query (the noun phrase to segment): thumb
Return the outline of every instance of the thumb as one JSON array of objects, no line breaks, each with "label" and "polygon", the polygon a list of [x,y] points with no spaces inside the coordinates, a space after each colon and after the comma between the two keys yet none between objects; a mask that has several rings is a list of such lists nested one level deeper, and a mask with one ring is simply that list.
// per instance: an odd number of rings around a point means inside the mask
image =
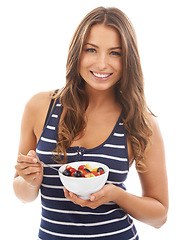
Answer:
[{"label": "thumb", "polygon": [[104,196],[104,192],[103,188],[97,192],[95,192],[95,193],[90,195],[90,201],[94,201],[98,200]]},{"label": "thumb", "polygon": [[37,156],[35,151],[34,150],[30,150],[27,155],[28,156],[32,157],[37,160],[38,160],[38,156]]}]

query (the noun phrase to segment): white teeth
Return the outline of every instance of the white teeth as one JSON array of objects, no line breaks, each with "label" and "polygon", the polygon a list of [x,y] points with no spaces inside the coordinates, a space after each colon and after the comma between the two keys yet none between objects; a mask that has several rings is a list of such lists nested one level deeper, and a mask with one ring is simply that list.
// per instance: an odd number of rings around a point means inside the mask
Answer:
[{"label": "white teeth", "polygon": [[101,74],[93,72],[92,72],[94,76],[101,78],[105,78],[111,75],[112,74]]}]

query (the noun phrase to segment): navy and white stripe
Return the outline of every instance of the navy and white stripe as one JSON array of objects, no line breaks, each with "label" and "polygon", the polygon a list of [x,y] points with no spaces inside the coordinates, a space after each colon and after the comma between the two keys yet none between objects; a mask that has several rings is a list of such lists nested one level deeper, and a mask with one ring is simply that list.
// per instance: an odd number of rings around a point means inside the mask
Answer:
[{"label": "navy and white stripe", "polygon": [[[38,239],[43,240],[84,239],[85,238],[91,240],[95,239],[100,240],[126,240],[128,239],[135,240],[139,238],[132,220],[118,205],[112,202],[104,204],[96,209],[92,209],[85,207],[81,207],[66,199],[63,192],[63,186],[57,172],[47,167],[44,167],[43,181],[41,187],[41,191],[42,213]],[[110,171],[107,183],[111,183],[125,189],[124,183],[127,177],[129,169],[129,163],[127,149],[126,132],[122,120],[120,116],[112,132],[104,143],[92,149],[87,149],[83,147],[70,147],[67,151],[68,162],[81,161],[96,161],[108,165]],[[54,167],[58,168],[61,166],[52,159],[57,156],[55,151],[56,143],[58,139],[57,135],[59,119],[63,108],[57,99],[52,112],[44,128],[36,149],[37,154],[40,160]]]}]

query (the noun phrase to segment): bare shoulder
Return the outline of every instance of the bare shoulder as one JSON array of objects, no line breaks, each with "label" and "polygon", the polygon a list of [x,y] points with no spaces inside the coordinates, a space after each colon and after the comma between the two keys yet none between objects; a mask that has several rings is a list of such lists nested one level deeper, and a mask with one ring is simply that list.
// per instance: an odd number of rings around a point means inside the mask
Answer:
[{"label": "bare shoulder", "polygon": [[26,103],[24,112],[23,117],[23,121],[22,123],[25,128],[29,128],[34,134],[37,139],[38,140],[43,129],[44,124],[47,113],[52,96],[54,92],[55,91],[49,91],[47,92],[42,92],[38,93],[31,97],[31,99]]},{"label": "bare shoulder", "polygon": [[48,106],[48,105],[50,101],[54,91],[50,91],[46,92],[40,92],[32,96],[28,102],[26,104],[25,108],[28,108],[26,109],[32,112],[34,112],[41,109],[42,107],[47,106]]},{"label": "bare shoulder", "polygon": [[[155,161],[156,159],[152,157],[156,154],[158,149],[159,150],[159,154],[162,153],[163,155],[164,151],[164,144],[161,132],[157,118],[153,116],[153,115],[149,113],[148,118],[148,122],[149,120],[150,127],[152,131],[152,135],[150,139],[150,146],[148,150],[145,155],[145,156],[146,159],[153,158]],[[130,166],[131,166],[134,160],[134,155],[130,139],[127,137],[128,154],[129,158]],[[150,162],[149,160],[148,162]]]},{"label": "bare shoulder", "polygon": [[149,121],[151,126],[152,132],[151,141],[152,145],[161,143],[161,145],[163,144],[163,140],[160,128],[159,126],[158,119],[152,115],[149,115]]}]

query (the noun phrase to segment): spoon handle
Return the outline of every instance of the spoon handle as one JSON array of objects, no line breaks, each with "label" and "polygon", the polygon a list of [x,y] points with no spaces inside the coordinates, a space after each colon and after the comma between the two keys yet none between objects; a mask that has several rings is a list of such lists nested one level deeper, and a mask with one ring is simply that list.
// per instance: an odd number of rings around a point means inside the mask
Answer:
[{"label": "spoon handle", "polygon": [[[39,160],[36,161],[39,163],[44,165],[42,166],[46,166],[60,173],[61,173],[61,171],[49,165],[44,163]],[[18,153],[23,156],[25,156],[21,153]]]}]

